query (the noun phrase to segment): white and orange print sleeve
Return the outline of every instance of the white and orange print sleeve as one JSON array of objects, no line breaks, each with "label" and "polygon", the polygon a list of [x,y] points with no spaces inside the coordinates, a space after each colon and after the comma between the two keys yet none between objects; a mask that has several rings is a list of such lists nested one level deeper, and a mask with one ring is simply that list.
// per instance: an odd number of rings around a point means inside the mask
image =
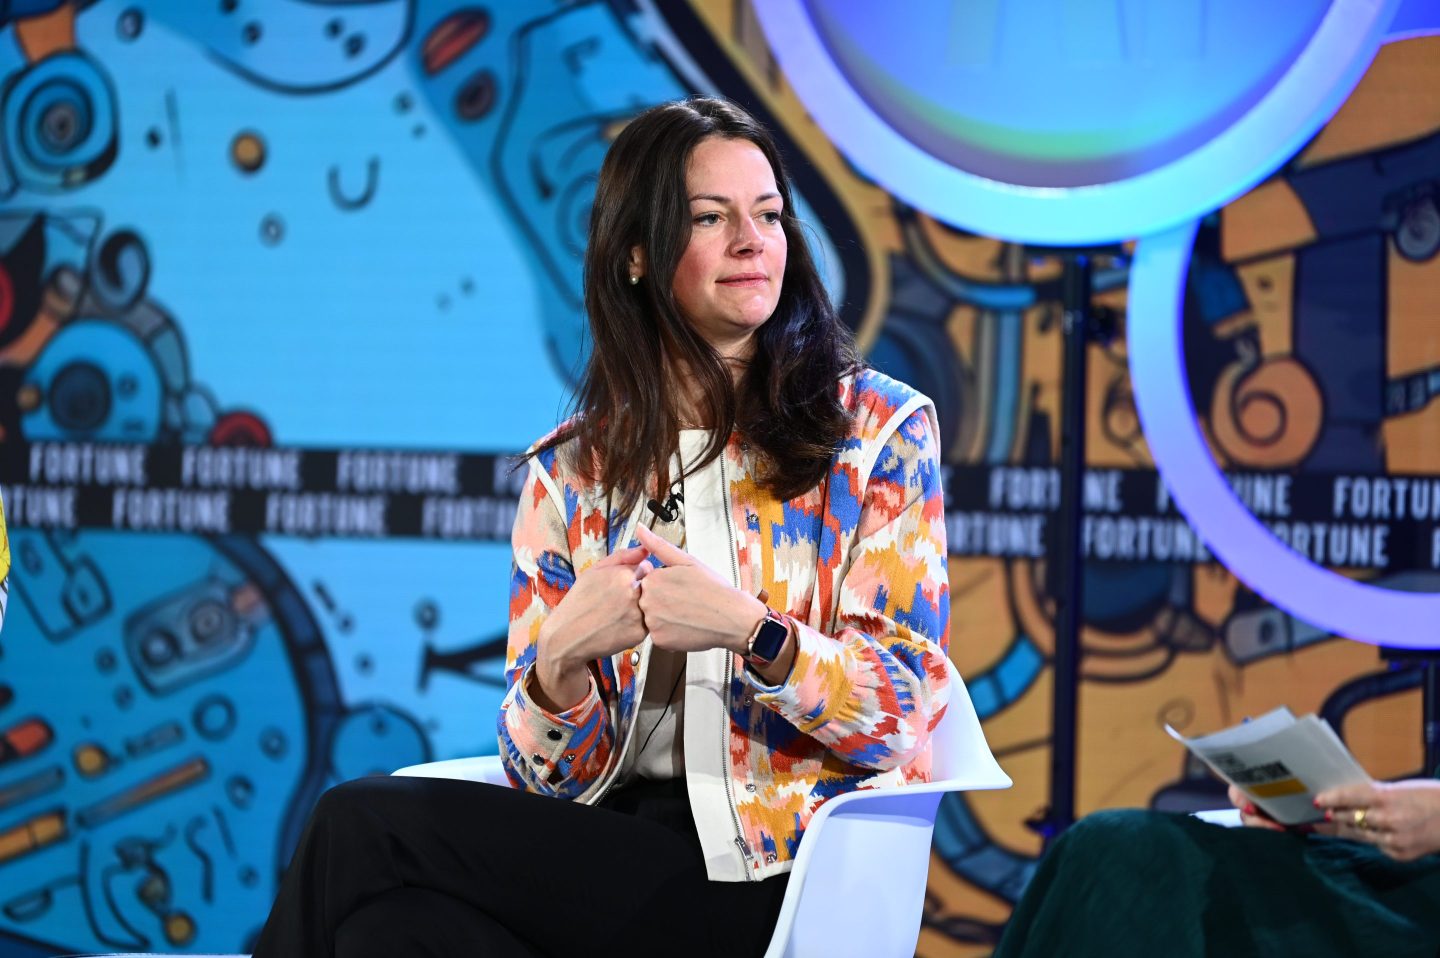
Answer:
[{"label": "white and orange print sleeve", "polygon": [[[834,533],[855,522],[855,535],[848,566],[838,584],[834,634],[827,634],[792,618],[798,647],[792,672],[783,685],[767,686],[747,670],[746,679],[757,691],[756,697],[849,764],[883,771],[906,765],[919,757],[944,710],[950,694],[947,665],[949,602],[947,551],[938,445],[927,409],[913,411],[886,440],[862,489],[854,470],[832,473],[828,522],[837,523]],[[848,477],[850,489],[835,487]]]},{"label": "white and orange print sleeve", "polygon": [[562,713],[548,712],[526,692],[535,661],[540,626],[576,581],[566,525],[556,488],[542,477],[543,463],[551,457],[543,457],[530,465],[530,473],[523,490],[512,535],[513,561],[509,595],[509,622],[506,677],[509,688],[500,708],[498,725],[499,751],[508,776],[514,785],[530,791],[565,798],[577,798],[601,777],[614,743],[609,716],[592,675],[590,692],[584,700]]}]

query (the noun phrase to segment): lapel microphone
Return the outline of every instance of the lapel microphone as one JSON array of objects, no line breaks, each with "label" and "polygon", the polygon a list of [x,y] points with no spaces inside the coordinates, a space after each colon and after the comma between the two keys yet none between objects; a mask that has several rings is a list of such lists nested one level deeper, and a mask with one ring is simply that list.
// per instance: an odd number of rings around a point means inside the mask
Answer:
[{"label": "lapel microphone", "polygon": [[647,501],[647,508],[660,520],[668,523],[673,522],[678,518],[680,505],[683,501],[683,483],[684,479],[683,474],[672,483],[668,497],[663,504],[656,498],[652,498]]},{"label": "lapel microphone", "polygon": [[682,493],[672,490],[666,501],[662,504],[658,499],[652,498],[647,501],[647,507],[659,520],[666,522],[674,522],[678,517],[680,504],[684,502]]}]

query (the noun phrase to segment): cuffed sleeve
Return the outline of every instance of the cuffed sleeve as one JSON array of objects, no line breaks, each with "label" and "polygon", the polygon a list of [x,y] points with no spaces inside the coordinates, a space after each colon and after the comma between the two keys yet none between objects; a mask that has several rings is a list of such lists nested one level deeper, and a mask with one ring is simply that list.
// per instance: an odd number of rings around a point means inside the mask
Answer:
[{"label": "cuffed sleeve", "polygon": [[928,744],[930,732],[943,713],[950,694],[947,663],[949,608],[948,564],[938,446],[928,413],[923,407],[912,412],[886,440],[866,483],[859,525],[847,568],[838,587],[837,631],[830,636],[792,617],[797,654],[788,679],[780,686],[769,686],[747,670],[742,673],[761,701],[850,764],[884,771],[912,762]]},{"label": "cuffed sleeve", "polygon": [[614,744],[610,719],[592,673],[588,693],[580,703],[557,714],[542,708],[529,694],[541,624],[574,584],[575,576],[561,506],[537,463],[532,459],[512,535],[513,560],[509,602],[509,624],[506,674],[508,689],[500,708],[498,724],[499,751],[508,777],[516,787],[564,798],[576,798],[600,778]]}]

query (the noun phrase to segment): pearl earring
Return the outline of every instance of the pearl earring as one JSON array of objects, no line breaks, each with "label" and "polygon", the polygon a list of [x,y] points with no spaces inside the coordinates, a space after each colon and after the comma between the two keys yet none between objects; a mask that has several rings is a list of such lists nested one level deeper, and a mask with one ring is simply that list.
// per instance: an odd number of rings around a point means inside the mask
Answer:
[{"label": "pearl earring", "polygon": [[640,278],[637,274],[630,274],[629,281],[632,286],[639,284]]}]

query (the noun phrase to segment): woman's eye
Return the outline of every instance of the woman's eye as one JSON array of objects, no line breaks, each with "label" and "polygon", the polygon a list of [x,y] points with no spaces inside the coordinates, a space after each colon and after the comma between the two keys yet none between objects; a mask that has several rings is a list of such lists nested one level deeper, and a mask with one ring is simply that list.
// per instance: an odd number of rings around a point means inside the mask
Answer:
[{"label": "woman's eye", "polygon": [[777,211],[768,211],[760,215],[765,222],[771,225],[776,225],[780,223],[782,218],[781,213]]},{"label": "woman's eye", "polygon": [[706,213],[695,217],[694,222],[703,225],[714,225],[718,224],[720,217],[718,213]]}]

